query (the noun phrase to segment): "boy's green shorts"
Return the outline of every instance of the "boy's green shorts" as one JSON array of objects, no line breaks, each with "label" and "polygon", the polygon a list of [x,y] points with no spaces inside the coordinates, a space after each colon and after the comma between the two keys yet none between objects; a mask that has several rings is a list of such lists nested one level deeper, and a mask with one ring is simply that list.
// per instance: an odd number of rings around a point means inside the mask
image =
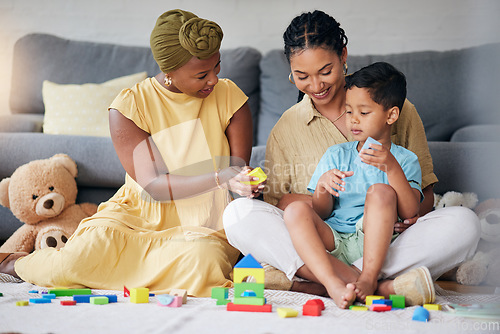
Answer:
[{"label": "boy's green shorts", "polygon": [[[329,253],[346,264],[350,265],[357,260],[363,256],[364,237],[363,228],[363,217],[361,217],[356,224],[356,229],[354,233],[348,233],[338,232],[328,224],[333,232],[335,244],[335,249]],[[394,233],[391,242],[400,234]]]}]

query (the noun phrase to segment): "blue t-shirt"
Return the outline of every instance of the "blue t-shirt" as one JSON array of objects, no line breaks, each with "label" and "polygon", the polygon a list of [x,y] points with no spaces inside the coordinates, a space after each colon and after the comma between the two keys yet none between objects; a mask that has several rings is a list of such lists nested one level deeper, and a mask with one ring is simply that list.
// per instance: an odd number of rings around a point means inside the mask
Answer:
[{"label": "blue t-shirt", "polygon": [[[376,167],[363,163],[359,164],[355,162],[356,158],[359,153],[357,150],[358,141],[339,144],[329,147],[319,162],[313,174],[308,186],[308,190],[313,193],[320,177],[326,172],[333,169],[337,169],[341,171],[354,171],[352,176],[344,178],[345,184],[345,191],[339,191],[339,197],[335,199],[334,207],[331,216],[325,220],[331,227],[340,232],[349,233],[354,233],[356,222],[363,216],[366,194],[369,187],[374,184],[380,183],[389,184],[387,174]],[[392,144],[390,151],[400,165],[411,187],[419,190],[423,200],[423,194],[421,188],[421,171],[417,156],[412,152],[398,145]]]}]

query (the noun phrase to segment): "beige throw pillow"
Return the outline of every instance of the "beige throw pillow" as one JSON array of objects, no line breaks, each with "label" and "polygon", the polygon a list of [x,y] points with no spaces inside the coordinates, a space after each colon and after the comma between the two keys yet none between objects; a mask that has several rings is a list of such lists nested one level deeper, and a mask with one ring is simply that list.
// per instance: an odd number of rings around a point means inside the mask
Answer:
[{"label": "beige throw pillow", "polygon": [[146,72],[142,72],[110,80],[101,84],[89,83],[80,85],[74,84],[57,84],[46,80],[43,82],[42,93],[45,110],[43,132],[49,134],[85,135],[90,136],[110,136],[109,128],[108,107],[122,89],[129,88],[148,77]]}]

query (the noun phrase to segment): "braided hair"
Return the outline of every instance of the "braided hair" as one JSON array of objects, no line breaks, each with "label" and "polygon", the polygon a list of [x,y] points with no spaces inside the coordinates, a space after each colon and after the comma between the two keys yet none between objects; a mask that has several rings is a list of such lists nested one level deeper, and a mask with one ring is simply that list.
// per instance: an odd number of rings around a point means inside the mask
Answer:
[{"label": "braided hair", "polygon": [[321,11],[316,10],[313,12],[304,13],[294,18],[283,34],[284,44],[284,52],[288,61],[290,61],[290,57],[295,53],[309,48],[320,47],[336,52],[340,57],[344,48],[348,42],[348,38],[338,22],[331,16]]},{"label": "braided hair", "polygon": [[[284,44],[284,53],[289,63],[292,55],[304,50],[312,48],[319,47],[335,52],[340,58],[343,50],[347,45],[348,41],[345,31],[341,28],[339,23],[332,17],[322,11],[316,10],[313,12],[304,13],[294,18],[283,34]],[[298,103],[302,100],[304,93],[299,91]]]}]

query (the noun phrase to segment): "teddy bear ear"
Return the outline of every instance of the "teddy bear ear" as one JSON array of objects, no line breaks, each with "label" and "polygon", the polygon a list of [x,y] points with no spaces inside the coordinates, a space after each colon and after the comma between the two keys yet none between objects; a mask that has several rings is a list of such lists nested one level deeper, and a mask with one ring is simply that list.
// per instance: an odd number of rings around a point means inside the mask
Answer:
[{"label": "teddy bear ear", "polygon": [[70,172],[72,176],[76,178],[77,174],[77,166],[74,160],[71,159],[68,155],[64,154],[57,154],[50,158],[50,160],[61,164]]},{"label": "teddy bear ear", "polygon": [[477,205],[478,201],[478,197],[475,193],[469,192],[471,193],[464,193],[464,197],[465,201],[464,206],[468,208],[472,209]]},{"label": "teddy bear ear", "polygon": [[11,208],[10,207],[8,192],[9,187],[10,183],[10,178],[5,178],[1,181],[0,182],[0,205],[1,205],[7,208]]}]

